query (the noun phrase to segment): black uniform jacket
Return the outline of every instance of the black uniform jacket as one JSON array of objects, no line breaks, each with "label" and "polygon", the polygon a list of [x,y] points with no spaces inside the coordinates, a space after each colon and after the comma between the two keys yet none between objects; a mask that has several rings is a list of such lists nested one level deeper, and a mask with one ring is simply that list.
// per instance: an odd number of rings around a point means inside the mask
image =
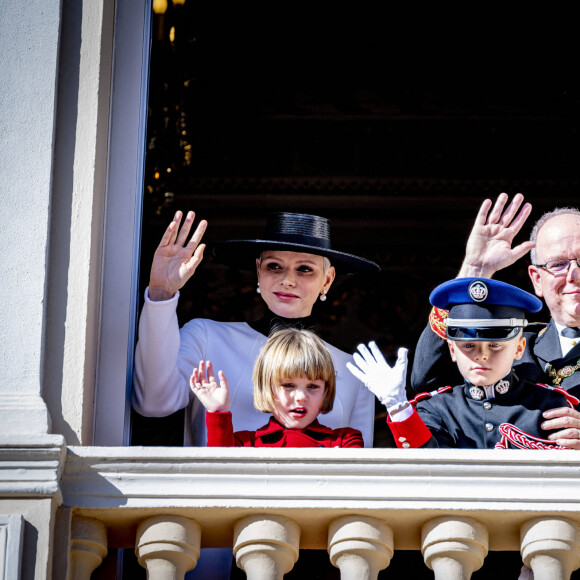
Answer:
[{"label": "black uniform jacket", "polygon": [[[520,447],[528,448],[525,440],[547,439],[550,432],[542,430],[540,425],[543,421],[542,412],[552,408],[569,406],[569,402],[563,393],[551,390],[539,384],[520,379],[513,372],[495,385],[495,397],[487,399],[484,389],[467,383],[419,402],[416,408],[419,415],[441,447],[470,448],[495,448],[500,442],[503,448]],[[516,426],[515,430],[506,426]]]},{"label": "black uniform jacket", "polygon": [[[580,364],[580,343],[575,346],[566,356],[562,357],[557,328],[552,318],[549,324],[530,324],[527,331],[523,334],[527,341],[523,357],[518,361],[514,361],[514,367],[519,378],[534,382],[539,382],[554,386],[559,386],[580,398],[580,368],[554,384],[554,379],[545,370],[548,363],[552,365],[555,371],[560,371],[563,375],[568,374],[573,367]],[[427,325],[420,337],[416,348],[411,375],[411,386],[415,392],[431,391],[445,385],[454,385],[464,382],[455,364],[451,359],[447,343]]]}]

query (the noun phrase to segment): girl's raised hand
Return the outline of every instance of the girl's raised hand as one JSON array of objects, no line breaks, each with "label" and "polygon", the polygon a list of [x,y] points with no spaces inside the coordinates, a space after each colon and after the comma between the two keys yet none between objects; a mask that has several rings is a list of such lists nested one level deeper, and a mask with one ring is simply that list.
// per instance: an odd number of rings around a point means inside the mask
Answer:
[{"label": "girl's raised hand", "polygon": [[190,388],[195,395],[200,401],[208,412],[225,412],[229,411],[230,405],[230,393],[226,377],[221,370],[218,372],[219,384],[215,376],[211,362],[200,361],[198,368],[194,368],[190,381]]},{"label": "girl's raised hand", "polygon": [[149,289],[149,298],[154,301],[170,300],[177,291],[185,285],[203,259],[205,244],[200,243],[208,223],[204,220],[200,221],[192,236],[188,239],[195,217],[195,212],[189,211],[180,229],[180,225],[183,215],[181,211],[177,211],[172,221],[167,228],[154,255],[150,274]]}]

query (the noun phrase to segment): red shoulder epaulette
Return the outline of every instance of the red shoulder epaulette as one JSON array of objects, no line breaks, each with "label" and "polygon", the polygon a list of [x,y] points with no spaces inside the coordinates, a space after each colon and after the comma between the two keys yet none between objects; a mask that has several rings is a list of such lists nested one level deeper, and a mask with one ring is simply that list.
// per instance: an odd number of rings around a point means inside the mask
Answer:
[{"label": "red shoulder epaulette", "polygon": [[419,402],[426,399],[430,398],[438,394],[452,390],[453,387],[447,385],[436,390],[429,392],[422,392],[416,395],[409,403],[414,406]]},{"label": "red shoulder epaulette", "polygon": [[561,394],[565,397],[568,402],[568,406],[572,407],[576,406],[580,404],[580,399],[577,398],[564,389],[560,387],[551,386],[543,383],[536,383],[536,385],[550,390],[555,391]]}]

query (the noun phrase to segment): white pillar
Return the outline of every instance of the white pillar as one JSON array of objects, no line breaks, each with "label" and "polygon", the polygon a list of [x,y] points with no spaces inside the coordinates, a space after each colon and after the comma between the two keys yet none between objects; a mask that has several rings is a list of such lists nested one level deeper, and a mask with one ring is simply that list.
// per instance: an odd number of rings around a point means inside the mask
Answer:
[{"label": "white pillar", "polygon": [[580,526],[575,522],[562,518],[553,518],[548,517],[534,519],[523,524],[520,531],[522,557],[524,564],[533,570],[535,580],[567,580],[573,571],[580,567]]},{"label": "white pillar", "polygon": [[0,231],[0,254],[2,261],[2,279],[0,285],[0,409],[0,423],[2,433],[21,436],[42,435],[52,432],[47,406],[42,398],[44,350],[46,283],[53,155],[61,0],[33,0],[29,2],[3,2],[0,11],[0,36],[2,43],[0,58],[2,81],[0,88],[0,160],[2,220]]},{"label": "white pillar", "polygon": [[434,572],[436,580],[468,580],[473,572],[481,567],[488,551],[488,531],[484,526],[470,518],[442,517],[427,522],[422,529],[422,552],[426,565]]},{"label": "white pillar", "polygon": [[328,544],[328,550],[332,564],[340,569],[342,580],[371,580],[377,578],[379,571],[387,567],[392,557],[394,549],[393,533],[389,526],[377,519],[359,516],[345,516],[334,521],[329,525]]},{"label": "white pillar", "polygon": [[92,572],[100,565],[107,552],[107,531],[105,525],[101,522],[95,519],[83,517],[74,517],[72,521],[71,532],[71,571],[70,578],[77,580],[90,580]]},{"label": "white pillar", "polygon": [[135,551],[140,565],[147,569],[147,576],[149,580],[183,580],[185,573],[195,567],[200,554],[201,528],[195,521],[184,517],[167,515],[162,515],[149,518],[140,523],[137,531]]},{"label": "white pillar", "polygon": [[238,566],[245,571],[248,580],[282,580],[284,574],[292,569],[299,556],[300,527],[293,521],[283,516],[261,514],[247,517],[237,522],[234,529],[234,547],[233,552]]}]

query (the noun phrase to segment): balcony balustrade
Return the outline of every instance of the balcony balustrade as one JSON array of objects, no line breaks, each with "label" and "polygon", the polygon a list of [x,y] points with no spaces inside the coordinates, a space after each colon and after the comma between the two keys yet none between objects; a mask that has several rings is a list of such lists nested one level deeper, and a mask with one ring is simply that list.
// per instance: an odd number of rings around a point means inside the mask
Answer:
[{"label": "balcony balustrade", "polygon": [[77,580],[88,579],[108,548],[133,548],[151,580],[180,579],[197,564],[202,547],[231,547],[237,562],[251,580],[279,579],[295,565],[301,549],[328,550],[329,558],[345,580],[372,579],[389,564],[395,550],[419,550],[437,580],[467,579],[484,564],[487,553],[494,550],[520,551],[524,563],[534,571],[534,580],[566,579],[580,564],[580,455],[572,451],[461,450],[164,448],[128,447],[124,448],[68,447],[60,487],[63,505],[71,520],[70,561]]}]

